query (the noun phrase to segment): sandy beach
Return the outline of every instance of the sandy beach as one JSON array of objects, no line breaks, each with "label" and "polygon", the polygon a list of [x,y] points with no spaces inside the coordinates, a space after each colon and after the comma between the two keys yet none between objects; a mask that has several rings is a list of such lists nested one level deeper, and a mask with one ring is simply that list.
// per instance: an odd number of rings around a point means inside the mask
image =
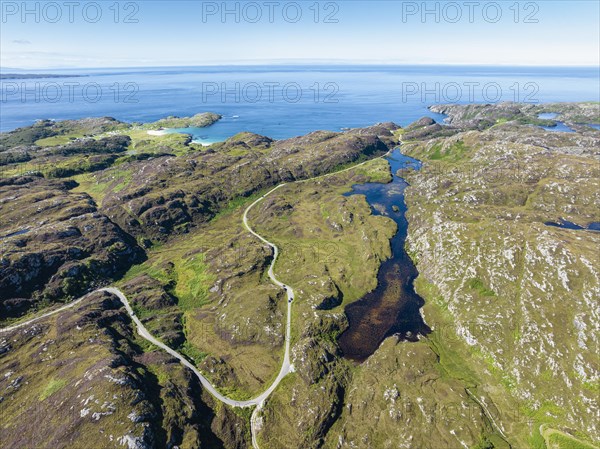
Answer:
[{"label": "sandy beach", "polygon": [[161,136],[166,134],[168,133],[164,130],[151,130],[147,131],[148,134],[154,136]]},{"label": "sandy beach", "polygon": [[212,145],[212,144],[216,142],[203,142],[199,140],[192,140],[192,143],[199,144],[205,147]]}]

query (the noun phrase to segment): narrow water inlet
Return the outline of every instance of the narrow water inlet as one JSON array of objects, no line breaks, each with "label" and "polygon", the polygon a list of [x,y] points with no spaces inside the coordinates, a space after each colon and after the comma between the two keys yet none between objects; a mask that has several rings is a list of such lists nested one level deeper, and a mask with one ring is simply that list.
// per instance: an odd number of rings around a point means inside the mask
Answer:
[{"label": "narrow water inlet", "polygon": [[425,301],[414,291],[413,281],[419,273],[404,248],[407,235],[408,224],[405,214],[407,209],[404,198],[404,192],[408,184],[397,173],[410,168],[417,170],[422,166],[418,160],[403,155],[397,147],[387,159],[391,166],[393,178],[389,184],[371,183],[356,185],[346,196],[358,194],[365,195],[373,214],[386,216],[394,220],[398,227],[398,231],[391,240],[392,257],[381,264],[377,277],[378,287],[359,300],[345,307],[345,311],[349,324],[348,329],[340,335],[338,342],[345,358],[361,362],[374,353],[385,338],[397,333],[404,340],[415,341],[419,335],[426,335],[432,331],[424,322],[420,310]]},{"label": "narrow water inlet", "polygon": [[549,221],[544,222],[544,225],[554,227],[573,230],[583,230],[596,231],[600,231],[600,222],[592,222],[585,226],[581,226],[568,220],[560,219],[559,222],[555,222]]}]

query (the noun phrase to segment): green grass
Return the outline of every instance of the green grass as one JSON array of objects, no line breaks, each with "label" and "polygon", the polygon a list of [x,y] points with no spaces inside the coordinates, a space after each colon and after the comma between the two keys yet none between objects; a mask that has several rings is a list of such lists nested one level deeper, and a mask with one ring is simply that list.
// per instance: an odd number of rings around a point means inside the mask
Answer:
[{"label": "green grass", "polygon": [[62,379],[51,379],[40,395],[38,400],[42,401],[46,399],[53,394],[61,390],[67,384],[66,380]]},{"label": "green grass", "polygon": [[539,405],[523,404],[520,408],[520,415],[531,424],[532,431],[529,437],[529,443],[533,449],[563,449],[563,446],[548,446],[548,436],[555,432],[571,438],[575,438],[548,426],[558,427],[565,422],[565,412],[563,409],[552,402],[547,401]]},{"label": "green grass", "polygon": [[[212,219],[213,222],[221,219],[226,216],[230,216],[231,214],[244,206],[248,207],[247,206],[264,194],[273,188],[274,186],[267,189],[263,189],[254,193],[248,197],[239,196],[231,200],[223,207],[219,211]],[[241,220],[241,214],[240,216],[240,222]]]},{"label": "green grass", "polygon": [[208,273],[203,254],[197,254],[187,259],[175,261],[175,278],[177,283],[174,292],[179,299],[179,306],[184,311],[200,307],[206,303],[208,299],[208,290],[209,286],[214,280],[214,276]]},{"label": "green grass", "polygon": [[451,145],[450,147],[442,151],[442,144],[438,143],[432,146],[428,155],[429,160],[437,160],[451,162],[457,162],[464,159],[465,155],[470,151],[470,148],[466,146],[462,140],[459,140]]},{"label": "green grass", "polygon": [[428,282],[421,276],[415,280],[415,289],[422,297],[427,298],[425,315],[429,317],[428,322],[433,325],[438,329],[427,336],[427,340],[431,348],[439,356],[439,364],[446,376],[462,381],[466,387],[474,387],[481,382],[478,377],[466,361],[467,359],[467,353],[461,350],[461,345],[454,344],[459,338],[456,336],[442,304],[444,299],[434,285]]},{"label": "green grass", "polygon": [[477,291],[481,296],[487,297],[491,297],[496,296],[495,292],[487,287],[485,285],[481,279],[477,278],[472,278],[468,280],[467,285],[470,289]]},{"label": "green grass", "polygon": [[71,134],[67,135],[61,135],[44,138],[40,139],[35,142],[36,145],[43,147],[57,146],[66,144],[78,138],[84,137],[82,134]]},{"label": "green grass", "polygon": [[558,430],[543,426],[540,430],[545,442],[547,449],[598,449],[598,447],[567,434]]},{"label": "green grass", "polygon": [[197,366],[205,359],[208,354],[201,351],[190,343],[186,341],[180,349],[180,352],[186,356],[193,361],[196,366]]},{"label": "green grass", "polygon": [[179,133],[170,133],[156,136],[148,134],[148,130],[138,129],[125,131],[124,134],[129,136],[132,140],[130,148],[132,153],[172,153],[177,155],[181,155],[189,153],[194,149],[188,145],[190,138],[188,135]]},{"label": "green grass", "polygon": [[432,147],[432,151],[429,155],[429,159],[432,160],[441,160],[443,157],[441,153],[442,144],[436,144]]},{"label": "green grass", "polygon": [[151,364],[146,364],[145,367],[146,369],[156,376],[157,380],[158,380],[159,384],[164,385],[168,383],[168,382],[172,380],[170,373],[167,372],[163,369]]},{"label": "green grass", "polygon": [[597,393],[600,393],[600,381],[590,381],[586,382],[583,382],[583,387],[589,390],[593,391]]},{"label": "green grass", "polygon": [[163,259],[159,254],[155,246],[153,253],[157,255],[156,259],[149,258],[149,261],[142,264],[133,266],[123,277],[123,282],[127,282],[140,275],[145,274],[157,280],[163,284],[168,284],[175,279],[171,271],[161,266]]},{"label": "green grass", "polygon": [[98,205],[101,205],[104,199],[109,192],[113,192],[118,193],[130,184],[132,180],[132,171],[117,166],[113,166],[99,173],[84,173],[70,177],[80,185],[72,191],[77,192],[86,193],[90,195]]},{"label": "green grass", "polygon": [[389,183],[392,179],[389,163],[385,160],[380,158],[370,161],[367,163],[357,167],[353,170],[355,174],[362,175],[369,177],[369,182]]},{"label": "green grass", "polygon": [[0,178],[7,177],[19,176],[30,173],[41,173],[49,167],[49,163],[41,163],[35,159],[27,162],[14,163],[0,167]]},{"label": "green grass", "polygon": [[111,170],[112,176],[120,182],[112,187],[112,191],[116,193],[120,192],[122,190],[130,184],[132,180],[132,174],[130,170],[123,169],[119,169],[115,168],[116,169]]},{"label": "green grass", "polygon": [[[208,302],[208,290],[215,280],[214,274],[209,273],[204,258],[204,254],[200,251],[193,254],[188,254],[191,250],[204,248],[205,244],[203,234],[197,233],[192,237],[176,240],[171,244],[155,246],[149,253],[148,260],[142,264],[134,266],[124,275],[122,282],[127,282],[140,275],[144,274],[158,281],[172,294],[177,298],[179,309],[184,312],[201,307]],[[167,264],[172,261],[172,265]]]},{"label": "green grass", "polygon": [[48,161],[41,170],[45,177],[50,178],[65,178],[74,176],[80,174],[94,172],[106,169],[110,167],[118,156],[113,154],[108,154],[104,155],[91,155],[73,156],[65,160],[57,161]]}]

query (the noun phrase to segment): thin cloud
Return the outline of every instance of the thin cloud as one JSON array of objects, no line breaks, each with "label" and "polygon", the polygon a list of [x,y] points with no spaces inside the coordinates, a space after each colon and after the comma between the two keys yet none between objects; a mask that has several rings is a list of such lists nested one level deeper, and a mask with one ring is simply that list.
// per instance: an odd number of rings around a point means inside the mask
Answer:
[{"label": "thin cloud", "polygon": [[29,45],[32,43],[28,40],[23,39],[20,39],[16,40],[12,40],[12,43],[22,45]]}]

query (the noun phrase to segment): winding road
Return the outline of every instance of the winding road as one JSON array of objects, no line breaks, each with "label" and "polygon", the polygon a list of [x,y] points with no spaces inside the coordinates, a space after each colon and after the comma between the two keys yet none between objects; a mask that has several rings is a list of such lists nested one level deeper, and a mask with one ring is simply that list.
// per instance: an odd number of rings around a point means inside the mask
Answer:
[{"label": "winding road", "polygon": [[274,266],[279,255],[278,247],[254,231],[248,223],[248,212],[258,203],[273,192],[286,184],[280,184],[259,198],[246,208],[243,215],[243,224],[248,231],[273,249],[273,258],[268,271],[268,275],[272,282],[286,291],[287,301],[287,313],[284,358],[278,375],[271,385],[262,393],[256,397],[248,400],[242,401],[229,398],[221,394],[197,368],[181,354],[158,340],[154,337],[137,317],[124,293],[117,288],[109,287],[97,289],[66,305],[31,319],[27,321],[0,329],[0,334],[10,332],[27,326],[68,309],[75,307],[93,294],[99,292],[106,292],[118,297],[130,316],[135,325],[140,336],[179,360],[181,364],[193,371],[205,389],[216,399],[229,406],[246,408],[255,406],[250,422],[253,448],[259,449],[256,435],[260,426],[258,414],[264,402],[273,392],[285,376],[293,370],[293,366],[290,362],[291,308],[295,297],[293,289],[277,279],[274,274]]},{"label": "winding road", "polygon": [[[254,449],[259,449],[257,434],[261,426],[259,415],[265,401],[273,392],[285,376],[294,370],[290,360],[291,312],[292,304],[295,298],[293,289],[287,285],[278,280],[274,274],[274,266],[279,255],[279,248],[274,244],[255,232],[248,223],[248,213],[252,208],[266,197],[287,184],[282,183],[269,191],[256,200],[245,209],[243,216],[243,225],[249,232],[273,249],[273,258],[267,273],[273,283],[286,291],[287,299],[287,313],[284,357],[279,373],[271,385],[262,393],[254,398],[242,401],[229,398],[221,394],[197,368],[181,354],[158,340],[150,333],[136,315],[124,293],[115,287],[109,287],[97,289],[66,305],[33,318],[24,322],[0,329],[0,335],[28,326],[58,313],[76,306],[93,294],[99,292],[105,292],[115,295],[123,304],[135,325],[140,336],[165,351],[178,360],[195,374],[205,389],[216,399],[229,406],[242,408],[255,407],[250,420],[252,443]],[[331,173],[295,182],[301,183],[333,175],[353,169],[370,161],[366,161],[359,164]]]}]

